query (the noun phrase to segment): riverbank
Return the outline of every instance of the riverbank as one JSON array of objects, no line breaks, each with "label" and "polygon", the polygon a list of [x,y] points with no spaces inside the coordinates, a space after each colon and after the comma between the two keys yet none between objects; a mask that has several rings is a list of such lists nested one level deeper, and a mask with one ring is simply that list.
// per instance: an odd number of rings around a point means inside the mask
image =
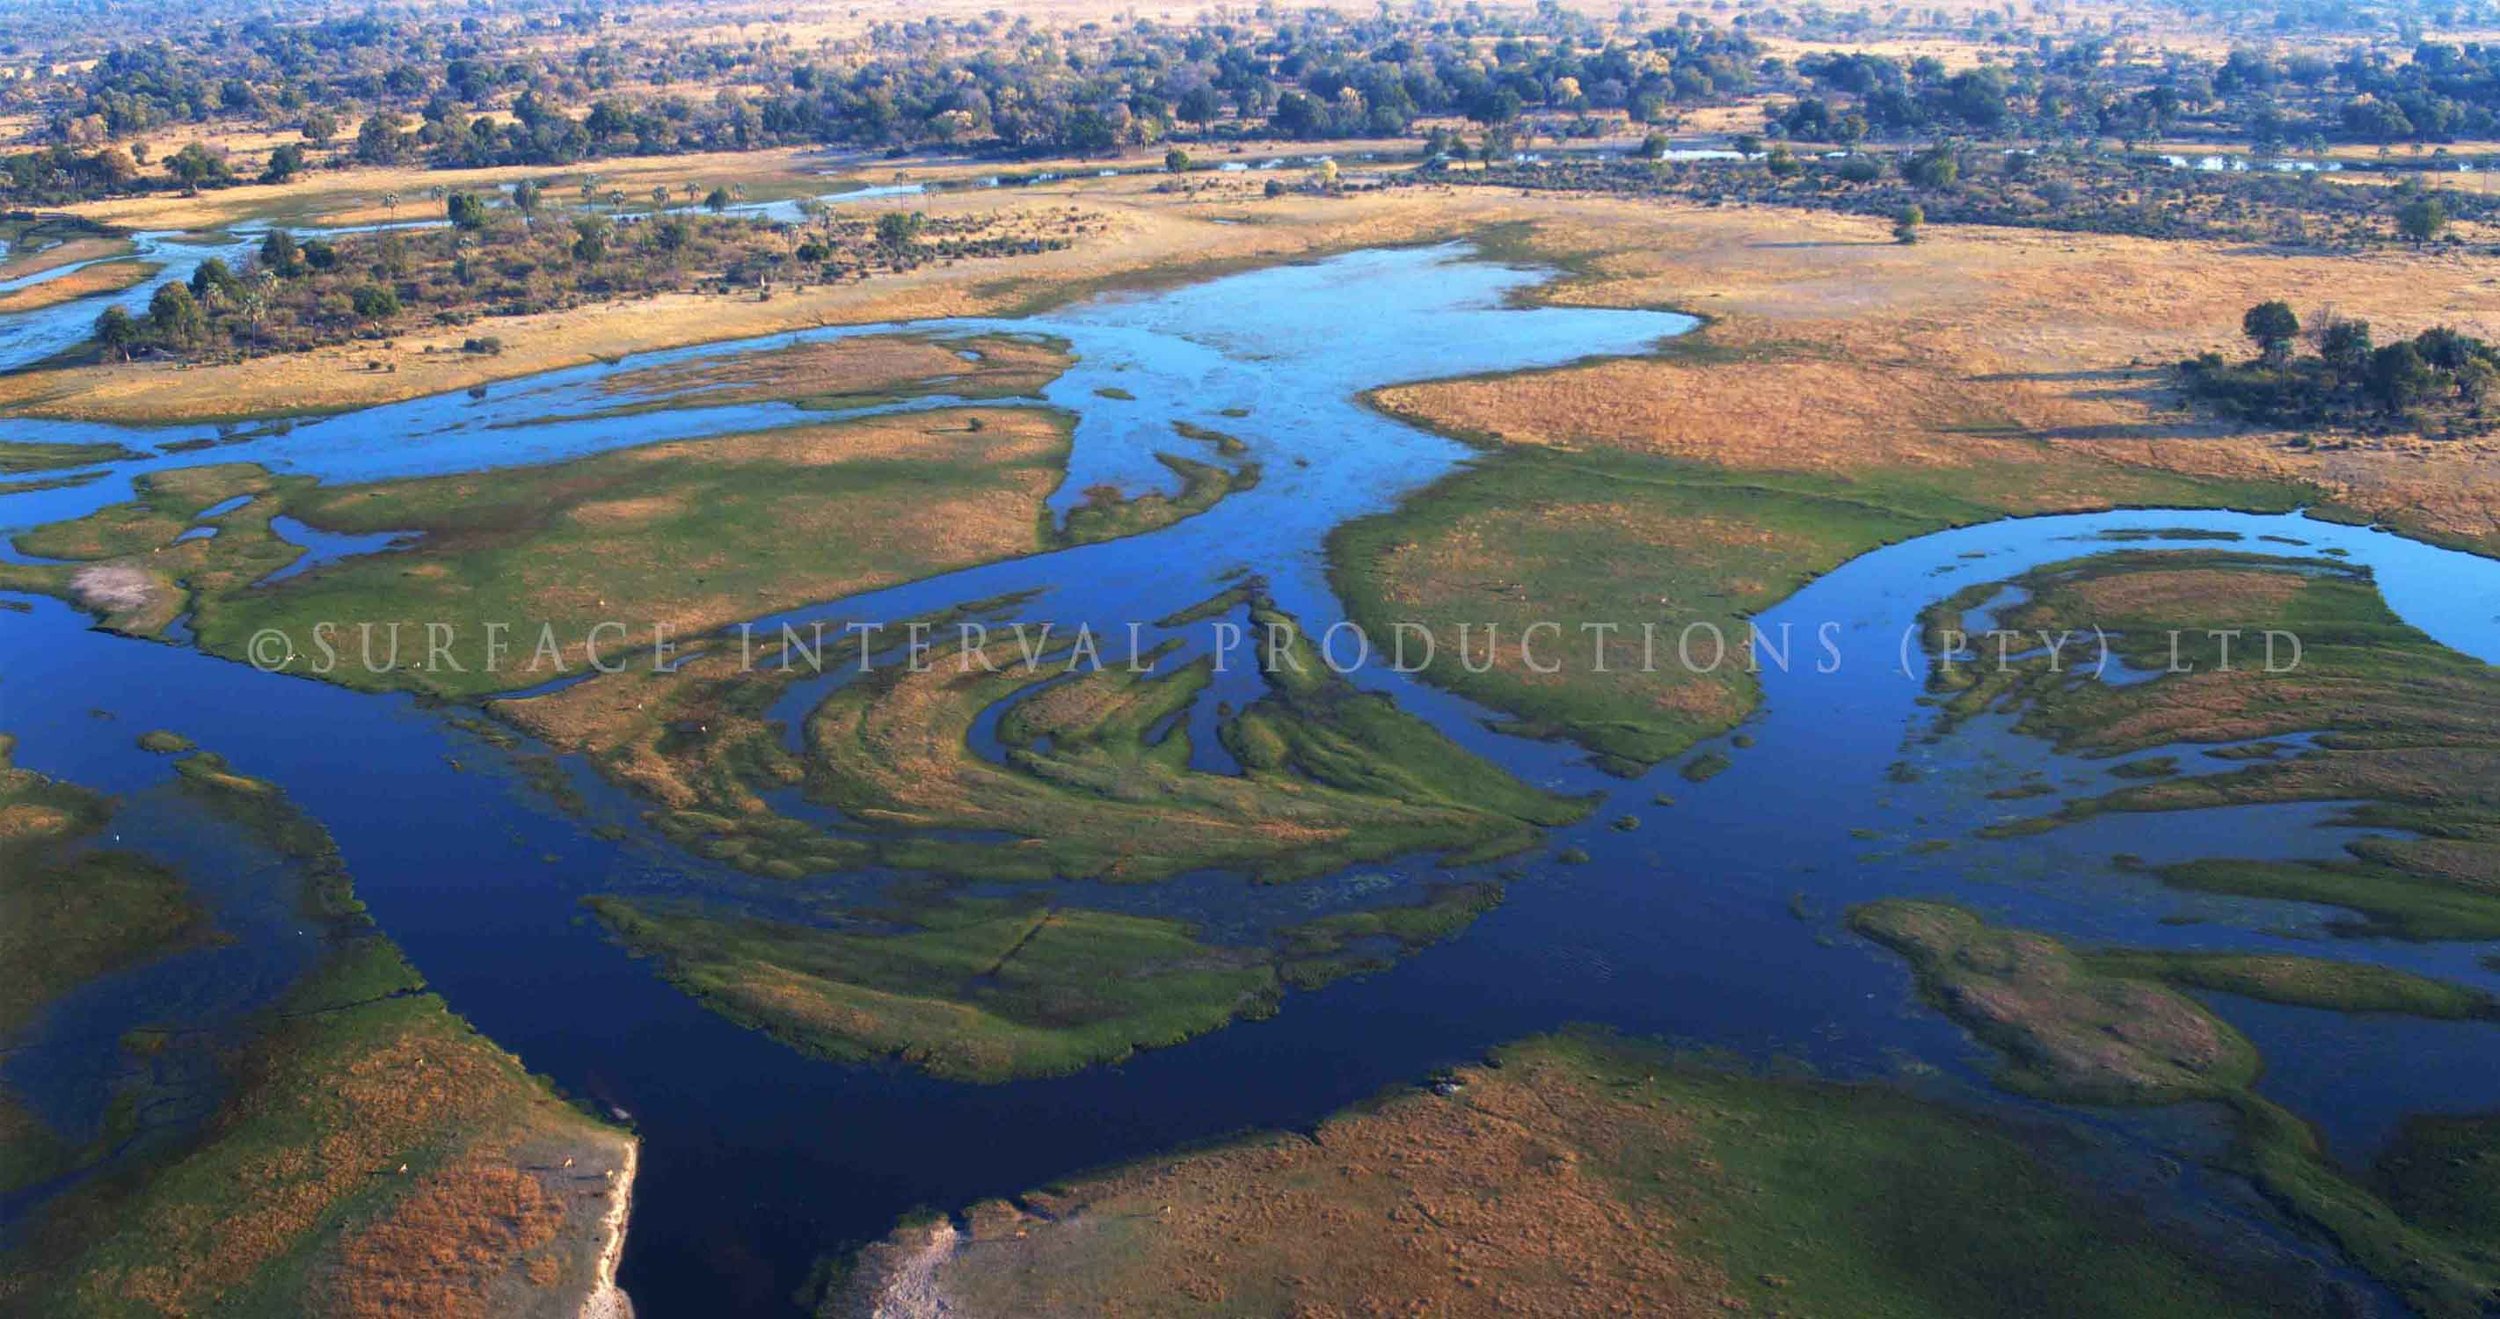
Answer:
[{"label": "riverbank", "polygon": [[1696,1315],[1752,1310],[1885,1316],[2031,1314],[2048,1309],[2119,1315],[2299,1313],[2322,1303],[2290,1281],[2259,1281],[2248,1260],[2190,1262],[2185,1241],[2078,1186],[2057,1164],[2073,1147],[1881,1086],[1762,1075],[1613,1036],[1565,1033],[1503,1047],[1484,1062],[1331,1116],[1310,1133],[1266,1133],[1071,1179],[1048,1190],[967,1207],[958,1219],[908,1224],[865,1253],[830,1308],[835,1314],[1156,1314],[1174,1303],[1225,1313],[1359,1313],[1415,1307],[1448,1314],[1589,1313]]},{"label": "riverbank", "polygon": [[[2383,1195],[2422,1204],[2421,1187],[2443,1175],[2411,1159],[2379,1182],[2343,1175],[2304,1120],[2260,1094],[2261,1058],[2248,1040],[2203,1004],[2170,983],[2208,985],[2212,967],[2119,954],[2083,957],[2052,937],[1990,926],[1969,910],[1939,903],[1887,898],[1852,910],[1850,927],[1908,959],[1923,998],[2004,1057],[2001,1085],[2060,1102],[2116,1106],[2211,1102],[2233,1113],[2238,1143],[2228,1162],[2286,1213],[2327,1237],[2419,1311],[2439,1319],[2463,1319],[2486,1312],[2500,1285],[2481,1227],[2499,1210],[2485,1186],[2450,1181],[2441,1213],[2410,1220],[2391,1210]],[[2286,975],[2279,961],[2271,977],[2231,977],[2228,988],[2315,1006],[2401,1010],[2446,1004],[2458,991],[2452,986],[2380,974],[2369,1002],[2355,997],[2352,976],[2329,961]]]},{"label": "riverbank", "polygon": [[[0,1307],[47,1313],[212,1309],[364,1315],[465,1312],[571,1317],[594,1305],[620,1305],[614,1282],[635,1158],[634,1137],[582,1114],[448,1009],[365,914],[328,833],[269,783],[238,772],[210,752],[189,751],[173,762],[176,791],[247,835],[271,858],[255,875],[316,932],[309,965],[270,997],[231,1020],[190,1020],[182,1002],[114,1039],[81,1046],[123,1051],[137,1066],[111,1089],[103,1126],[117,1137],[23,1179],[12,1151],[8,1189],[28,1194],[13,1210]],[[148,1117],[155,1108],[180,1112],[190,1100],[174,1082],[152,1078],[146,1059],[205,1049],[219,1078],[213,1111],[169,1130]],[[52,986],[54,1002],[76,987],[91,998],[128,964],[125,958],[89,965],[80,986]],[[12,1144],[27,1133],[50,1138],[48,1123],[12,1112]],[[155,734],[151,745],[172,751],[182,739]],[[233,929],[260,928],[238,915]]]},{"label": "riverbank", "polygon": [[634,1312],[630,1297],[616,1284],[631,1213],[632,1189],[639,1169],[640,1141],[627,1141],[615,1183],[617,1189],[601,1222],[601,1243],[594,1269],[595,1282],[578,1310],[579,1319],[633,1319]]},{"label": "riverbank", "polygon": [[0,315],[15,315],[33,312],[95,296],[123,291],[142,283],[163,267],[155,263],[143,261],[103,260],[0,294]]}]

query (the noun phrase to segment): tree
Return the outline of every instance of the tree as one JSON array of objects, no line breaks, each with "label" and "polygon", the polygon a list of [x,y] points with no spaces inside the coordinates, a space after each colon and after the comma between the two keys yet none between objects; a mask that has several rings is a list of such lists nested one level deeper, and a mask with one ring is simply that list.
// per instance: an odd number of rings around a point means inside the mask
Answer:
[{"label": "tree", "polygon": [[1182,92],[1174,108],[1179,117],[1198,125],[1202,133],[1221,115],[1221,97],[1211,84],[1199,83]]},{"label": "tree", "polygon": [[242,289],[241,282],[221,258],[210,257],[195,267],[188,281],[189,292],[204,304],[232,304],[238,300]]},{"label": "tree", "polygon": [[255,281],[244,286],[237,304],[246,318],[250,333],[247,355],[259,346],[262,328],[268,308],[268,292],[275,286],[277,278],[273,273],[263,271]]},{"label": "tree", "polygon": [[575,218],[572,225],[576,236],[571,248],[573,259],[587,265],[595,265],[605,257],[607,241],[610,225],[604,216],[586,215]]},{"label": "tree", "polygon": [[315,109],[307,113],[301,127],[301,132],[304,139],[318,146],[326,146],[335,138],[339,130],[339,123],[336,117],[326,110]]},{"label": "tree", "polygon": [[405,136],[392,116],[378,111],[360,125],[355,153],[360,162],[370,164],[392,164],[399,160],[405,149]]},{"label": "tree", "polygon": [[205,315],[189,288],[178,282],[170,282],[158,288],[151,299],[148,317],[151,330],[164,342],[180,347],[192,345],[205,335],[207,324]]},{"label": "tree", "polygon": [[511,195],[512,205],[527,221],[532,220],[541,206],[543,195],[540,185],[534,180],[525,179],[517,183]]},{"label": "tree", "polygon": [[302,273],[305,263],[301,250],[291,234],[283,229],[272,229],[264,239],[259,251],[259,260],[264,269],[283,278],[292,278]]},{"label": "tree", "polygon": [[705,207],[715,214],[724,213],[731,203],[731,196],[725,187],[714,187],[704,199]]},{"label": "tree", "polygon": [[368,320],[380,321],[396,315],[402,310],[402,303],[396,291],[384,285],[366,284],[355,289],[351,296],[351,305],[358,316]]},{"label": "tree", "polygon": [[1896,213],[1893,233],[1897,242],[1905,245],[1917,243],[1920,228],[1925,222],[1924,210],[1914,203],[1903,207]]},{"label": "tree", "polygon": [[2416,244],[2426,243],[2438,237],[2448,224],[2449,218],[2443,203],[2436,196],[2425,195],[2415,197],[2399,208],[2396,218],[2397,228],[2402,236]]},{"label": "tree", "polygon": [[283,184],[293,179],[304,167],[307,159],[302,144],[289,142],[274,148],[259,181],[266,184]]},{"label": "tree", "polygon": [[477,195],[464,192],[455,192],[448,195],[445,202],[446,215],[455,229],[465,232],[474,232],[485,228],[489,218],[486,203]]},{"label": "tree", "polygon": [[2390,413],[2402,413],[2417,404],[2434,383],[2434,372],[2410,342],[2392,344],[2377,350],[2370,357],[2366,384],[2369,395]]},{"label": "tree", "polygon": [[1168,173],[1181,174],[1189,171],[1192,163],[1190,155],[1187,151],[1176,148],[1167,151],[1164,160],[1164,167]]},{"label": "tree", "polygon": [[692,236],[691,226],[683,218],[671,217],[653,227],[654,240],[660,250],[674,262],[686,247]]},{"label": "tree", "polygon": [[143,333],[142,325],[121,306],[110,306],[95,321],[94,336],[104,346],[117,352],[125,362],[130,359],[131,350],[139,341]]},{"label": "tree", "polygon": [[2242,322],[2243,333],[2257,348],[2263,360],[2270,366],[2280,366],[2287,359],[2301,328],[2297,316],[2286,302],[2275,300],[2254,305],[2245,312]]},{"label": "tree", "polygon": [[231,173],[224,160],[215,155],[202,143],[192,142],[165,160],[164,168],[182,187],[187,194],[196,194],[202,186],[230,181]]},{"label": "tree", "polygon": [[1955,153],[1950,147],[1937,146],[1915,153],[1901,164],[1903,177],[1913,185],[1924,188],[1941,189],[1953,186],[1958,180],[1959,161]]},{"label": "tree", "polygon": [[918,212],[889,211],[879,216],[876,222],[875,231],[879,243],[891,251],[900,252],[912,246],[924,227],[926,217]]},{"label": "tree", "polygon": [[2355,319],[2335,319],[2326,324],[2319,334],[2319,355],[2338,375],[2348,379],[2357,376],[2366,366],[2372,353],[2372,335],[2370,323]]}]

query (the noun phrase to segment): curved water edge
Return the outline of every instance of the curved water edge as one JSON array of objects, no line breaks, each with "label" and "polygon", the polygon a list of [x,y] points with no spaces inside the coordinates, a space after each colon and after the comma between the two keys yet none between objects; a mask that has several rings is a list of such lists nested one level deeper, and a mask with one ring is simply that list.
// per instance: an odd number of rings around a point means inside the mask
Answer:
[{"label": "curved water edge", "polygon": [[[233,266],[256,251],[269,232],[280,228],[301,239],[448,227],[448,218],[436,217],[345,223],[294,223],[264,218],[245,219],[211,230],[154,230],[132,233],[132,253],[92,259],[0,282],[0,293],[48,281],[105,261],[135,260],[161,262],[161,268],[131,288],[19,313],[0,313],[0,373],[32,366],[76,348],[88,341],[96,318],[113,305],[134,313],[143,310],[158,288],[175,281],[187,281],[198,266],[213,256]],[[931,183],[855,183],[811,196],[732,202],[720,213],[780,224],[804,224],[813,211],[864,202],[910,198],[933,191]],[[595,211],[626,225],[650,220],[654,211]],[[510,183],[496,186],[509,194]]]},{"label": "curved water edge", "polygon": [[[372,696],[94,631],[57,601],[0,616],[0,728],[19,735],[18,764],[134,798],[165,776],[131,737],[169,727],[284,787],[331,828],[372,912],[457,1012],[572,1092],[634,1113],[645,1157],[620,1279],[659,1313],[726,1296],[783,1305],[818,1252],[881,1232],[913,1205],[957,1205],[1246,1126],[1295,1125],[1508,1039],[1574,1019],[1803,1060],[1842,1074],[1894,1074],[1912,1057],[1985,1102],[1985,1063],[1959,1031],[1908,1002],[1899,966],[1838,931],[1839,910],[1874,896],[1937,893],[2050,932],[2129,945],[2270,948],[2314,911],[2180,895],[2111,865],[2110,855],[2242,844],[2323,857],[2349,836],[2306,808],[2097,822],[2053,834],[1922,853],[1911,842],[1964,836],[2012,809],[1971,789],[2041,771],[2063,782],[2110,783],[2105,763],[2073,760],[1981,718],[1940,749],[1903,745],[1924,723],[1922,671],[1898,662],[1920,609],[1964,585],[2129,545],[2104,533],[2177,528],[2241,536],[2229,549],[2304,557],[2336,549],[2372,572],[2395,612],[2457,650],[2500,661],[2500,562],[2302,516],[2151,510],[2006,520],[1941,532],[1864,554],[1805,587],[1758,621],[1795,627],[1797,664],[1763,673],[1764,703],[1730,769],[1705,784],[1608,777],[1570,747],[1506,736],[1470,703],[1378,668],[1357,676],[1524,778],[1565,792],[1609,792],[1610,807],[1552,839],[1590,855],[1585,866],[1534,863],[1465,938],[1420,953],[1390,972],[1291,997],[1279,1015],[1076,1076],[984,1087],[811,1061],[701,1009],[577,918],[577,898],[592,892],[754,884],[679,853],[640,824],[640,805],[574,764],[586,818],[567,817],[521,780],[510,757],[408,697]],[[776,404],[605,416],[614,372],[857,334],[1026,332],[1067,339],[1080,360],[1041,400],[1078,418],[1061,508],[1090,483],[1161,487],[1175,418],[1240,436],[1269,477],[1196,517],[1149,535],[998,563],[787,614],[786,618],[902,619],[1025,590],[1030,617],[1102,626],[1158,617],[1212,594],[1222,573],[1249,566],[1314,630],[1344,617],[1325,576],[1324,537],[1345,520],[1388,508],[1470,456],[1463,447],[1372,413],[1352,400],[1375,385],[1636,352],[1691,322],[1657,313],[1509,308],[1509,294],[1542,277],[1437,248],[1367,253],[1091,303],[1039,318],[846,327],[673,352],[233,436],[226,447],[119,463],[89,486],[0,496],[0,525],[23,529],[129,497],[129,478],[164,467],[242,460],[338,482],[547,462],[638,444],[827,419]],[[2353,1096],[2348,1076],[2306,1065],[2301,1029],[2251,1027],[2283,1053],[2267,1092],[2323,1124],[2339,1153],[2367,1152],[2403,1108],[2490,1108],[2488,1024],[2409,1030],[2403,1093]],[[1148,889],[1068,885],[1072,900],[1180,915],[1219,931],[1278,905],[1447,874],[1411,858],[1300,886],[1253,891],[1232,876],[1198,875]],[[2475,947],[2369,941],[2335,952],[2500,989]],[[26,438],[112,439],[145,451],[175,433],[62,424]],[[0,1071],[44,1098],[32,1051]],[[1829,622],[1842,664],[1817,672],[1817,629]],[[1907,754],[1936,771],[1905,785],[1884,772]],[[151,845],[178,852],[187,835],[160,827]],[[1645,822],[1628,834],[1602,822],[1629,809]]]}]

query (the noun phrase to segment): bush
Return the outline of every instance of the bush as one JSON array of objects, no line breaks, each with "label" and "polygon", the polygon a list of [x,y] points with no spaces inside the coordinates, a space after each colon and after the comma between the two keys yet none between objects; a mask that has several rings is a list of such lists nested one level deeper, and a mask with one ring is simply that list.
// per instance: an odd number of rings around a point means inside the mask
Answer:
[{"label": "bush", "polygon": [[370,320],[380,320],[396,315],[402,310],[402,303],[396,291],[382,285],[368,284],[356,288],[351,295],[351,307],[357,316]]}]

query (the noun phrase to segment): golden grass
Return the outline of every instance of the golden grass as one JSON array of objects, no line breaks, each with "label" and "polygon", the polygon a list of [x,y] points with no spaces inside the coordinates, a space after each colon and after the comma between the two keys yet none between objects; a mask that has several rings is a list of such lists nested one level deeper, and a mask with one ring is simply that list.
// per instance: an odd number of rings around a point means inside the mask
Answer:
[{"label": "golden grass", "polygon": [[[439,170],[415,166],[311,172],[285,184],[246,184],[189,195],[161,193],[77,204],[64,209],[85,219],[136,230],[192,230],[218,228],[251,218],[280,218],[304,224],[347,224],[440,217],[441,205],[431,199],[429,190],[486,191],[526,178],[573,184],[586,174],[597,175],[600,192],[619,187],[637,199],[657,184],[795,182],[817,178],[832,163],[819,149],[781,148],[770,150],[613,159],[573,166],[513,166],[466,170]],[[400,198],[397,208],[385,208],[382,198],[394,192]]]},{"label": "golden grass", "polygon": [[[995,334],[964,342],[946,342],[906,335],[883,335],[805,344],[734,357],[683,362],[619,372],[602,380],[602,388],[615,394],[671,394],[701,390],[684,401],[708,406],[779,400],[870,398],[903,393],[946,392],[989,397],[1038,393],[1070,365],[1069,355],[1040,343]],[[966,361],[958,351],[978,352],[978,360]]]},{"label": "golden grass", "polygon": [[71,238],[27,253],[13,253],[6,261],[0,261],[0,280],[14,280],[79,262],[125,255],[133,249],[128,239],[101,237]]},{"label": "golden grass", "polygon": [[2429,252],[2293,257],[2212,244],[1966,227],[1937,229],[1913,247],[1892,243],[1877,220],[1782,211],[1612,207],[1581,198],[1567,214],[1538,226],[1534,246],[1579,261],[1588,274],[1554,292],[1554,300],[1594,305],[1671,304],[1714,318],[1684,352],[1501,379],[1461,381],[1381,391],[1382,405],[1413,420],[1523,444],[1614,447],[1750,470],[1850,472],[2004,462],[2036,467],[2041,481],[2027,495],[2038,509],[2098,506],[2083,457],[2199,475],[2302,480],[2366,510],[2458,538],[2500,545],[2500,443],[2379,437],[2302,452],[2275,434],[2224,433],[2172,407],[2166,364],[2204,350],[2246,353],[2237,323],[2248,305],[2280,296],[2311,317],[2322,307],[2373,321],[2384,339],[2445,323],[2487,337],[2500,330],[2500,283],[2481,278],[2468,258]]},{"label": "golden grass", "polygon": [[[861,282],[778,291],[766,301],[752,294],[677,293],[493,321],[506,350],[497,357],[457,351],[474,327],[198,368],[166,363],[113,363],[27,372],[0,379],[0,409],[21,415],[139,423],[342,410],[430,394],[653,350],[816,326],[992,314],[1112,284],[1301,258],[1324,252],[1457,232],[1473,218],[1508,219],[1510,202],[1488,195],[1451,198],[1418,192],[1356,200],[1301,197],[1220,205],[1153,194],[1154,179],[1084,179],[1059,184],[901,199],[883,205],[943,214],[987,214],[1019,232],[1061,234],[1071,202],[1105,221],[1061,251],[937,264]],[[1255,204],[1259,224],[1212,224]],[[1253,200],[1258,184],[1250,180],[1231,195]]]},{"label": "golden grass", "polygon": [[91,296],[122,291],[140,283],[161,268],[157,263],[134,261],[110,261],[97,264],[0,295],[0,315],[30,312]]},{"label": "golden grass", "polygon": [[[140,422],[358,407],[649,350],[815,325],[1006,312],[1103,287],[1529,223],[1532,248],[1573,261],[1585,274],[1550,293],[1553,300],[1598,305],[1673,305],[1711,316],[1707,353],[1385,393],[1383,401],[1417,419],[1530,443],[1603,443],[1754,468],[1827,471],[1992,459],[2047,463],[2039,439],[2116,461],[2196,474],[2300,479],[2367,510],[2412,516],[2423,529],[2467,539],[2500,538],[2500,448],[2486,440],[2437,443],[2390,437],[2299,453],[2272,435],[2219,434],[2168,408],[2161,367],[2200,350],[2243,351],[2237,320],[2248,304],[2273,298],[2374,320],[2384,338],[2441,323],[2500,338],[2500,288],[2462,255],[2405,252],[2293,256],[2210,243],[1934,225],[1917,246],[1894,245],[1880,220],[1766,208],[1704,208],[1563,195],[1506,196],[1489,189],[1410,188],[1343,198],[1258,198],[1263,176],[1195,176],[1196,192],[1158,193],[1163,177],[1077,178],[1023,188],[934,194],[879,204],[946,214],[1023,212],[1016,222],[1046,231],[1055,208],[1077,203],[1106,222],[1064,251],[957,263],[761,300],[688,293],[497,321],[502,357],[461,354],[451,331],[208,368],[116,363],[0,379],[0,407],[31,415]],[[792,168],[787,153],[758,158],[671,161],[689,178]],[[2073,506],[2086,491],[2043,486],[2039,507]],[[900,172],[937,180],[977,168],[949,164]]]},{"label": "golden grass", "polygon": [[1607,1144],[1627,1133],[1699,1156],[1681,1114],[1653,1107],[1646,1094],[1617,1095],[1542,1060],[1514,1060],[1517,1070],[1466,1069],[1459,1098],[1411,1095],[1332,1118],[1314,1136],[1267,1135],[1087,1180],[1066,1193],[1027,1197],[1048,1219],[993,1201],[973,1209],[971,1239],[939,1275],[949,1299],[968,1312],[1149,1314],[1168,1306],[1197,1311],[1312,1314],[1581,1314],[1718,1315],[1728,1282],[1708,1251],[1680,1238],[1679,1216],[1658,1199],[1626,1194],[1599,1165]]}]

